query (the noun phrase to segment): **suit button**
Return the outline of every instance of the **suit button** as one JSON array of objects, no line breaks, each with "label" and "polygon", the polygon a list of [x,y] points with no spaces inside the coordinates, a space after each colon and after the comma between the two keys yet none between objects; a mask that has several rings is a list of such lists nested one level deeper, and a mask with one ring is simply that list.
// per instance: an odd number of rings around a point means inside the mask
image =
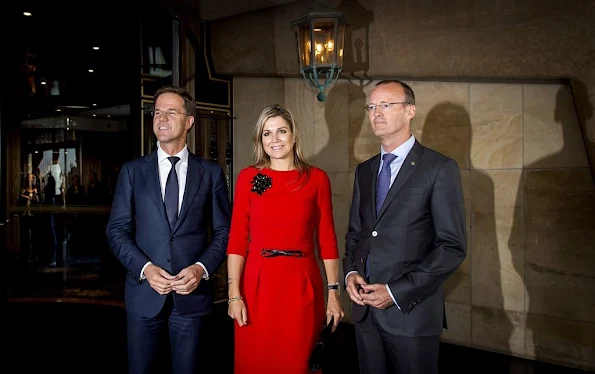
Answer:
[{"label": "suit button", "polygon": [[375,237],[378,235],[377,231],[372,231],[372,236]]},{"label": "suit button", "polygon": [[167,259],[168,264],[170,262],[172,261],[169,259]]},{"label": "suit button", "polygon": [[174,238],[172,237],[171,236],[170,241],[174,241]]}]

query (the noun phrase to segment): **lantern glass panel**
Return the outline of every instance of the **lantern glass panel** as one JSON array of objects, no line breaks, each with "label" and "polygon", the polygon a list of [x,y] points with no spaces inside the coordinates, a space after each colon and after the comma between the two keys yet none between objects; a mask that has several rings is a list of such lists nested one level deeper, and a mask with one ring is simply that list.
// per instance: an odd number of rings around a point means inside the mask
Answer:
[{"label": "lantern glass panel", "polygon": [[336,52],[336,63],[337,65],[342,67],[343,65],[344,49],[344,43],[345,25],[343,24],[339,24],[338,26],[337,35],[337,39],[335,48]]},{"label": "lantern glass panel", "polygon": [[311,30],[309,22],[305,22],[297,26],[297,30],[298,46],[300,68],[303,69],[311,64],[311,34],[310,30]]}]

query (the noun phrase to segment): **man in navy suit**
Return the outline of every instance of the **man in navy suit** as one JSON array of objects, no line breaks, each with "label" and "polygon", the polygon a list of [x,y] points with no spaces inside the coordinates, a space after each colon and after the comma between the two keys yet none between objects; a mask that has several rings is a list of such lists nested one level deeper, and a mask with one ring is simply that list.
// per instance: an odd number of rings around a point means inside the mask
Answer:
[{"label": "man in navy suit", "polygon": [[162,330],[168,326],[169,332],[173,374],[196,373],[199,364],[200,335],[203,316],[211,311],[213,287],[209,279],[224,261],[229,232],[231,211],[225,178],[220,167],[189,152],[185,139],[193,125],[196,106],[194,98],[184,88],[169,86],[158,90],[154,96],[153,129],[159,143],[156,152],[124,164],[119,175],[106,232],[111,250],[128,271],[125,288],[125,301],[127,314],[128,364],[130,374],[149,373],[152,368]]},{"label": "man in navy suit", "polygon": [[445,324],[443,284],[466,257],[466,236],[464,203],[459,166],[455,161],[420,144],[411,133],[410,123],[416,112],[414,93],[408,85],[399,81],[381,81],[371,92],[366,108],[373,132],[381,141],[380,153],[357,166],[356,170],[344,264],[347,291],[353,303],[352,314],[355,326],[361,374],[407,373],[412,374],[436,374],[440,335]]}]

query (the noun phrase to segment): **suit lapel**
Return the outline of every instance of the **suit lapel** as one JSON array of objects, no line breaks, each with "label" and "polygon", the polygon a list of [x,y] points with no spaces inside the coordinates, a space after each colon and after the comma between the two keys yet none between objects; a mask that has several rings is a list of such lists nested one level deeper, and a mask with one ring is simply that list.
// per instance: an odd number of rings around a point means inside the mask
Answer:
[{"label": "suit lapel", "polygon": [[168,222],[161,192],[161,184],[159,176],[157,152],[155,151],[145,158],[146,163],[142,166],[142,170],[146,185],[149,195],[155,204],[157,209],[162,219],[166,222]]},{"label": "suit lapel", "polygon": [[199,190],[200,185],[203,179],[204,169],[199,158],[190,153],[188,154],[188,166],[186,178],[185,189],[183,197],[182,206],[175,227],[172,231],[175,232],[186,217],[195,198]]},{"label": "suit lapel", "polygon": [[423,147],[416,140],[413,147],[404,161],[398,174],[390,189],[379,214],[378,213],[377,222],[385,212],[392,201],[411,176],[417,167],[421,164],[422,160],[420,156],[423,151]]},{"label": "suit lapel", "polygon": [[380,160],[380,155],[376,155],[374,160],[370,163],[371,170],[370,171],[372,177],[371,192],[372,199],[370,199],[371,201],[371,205],[372,213],[375,218],[376,214],[376,191]]}]

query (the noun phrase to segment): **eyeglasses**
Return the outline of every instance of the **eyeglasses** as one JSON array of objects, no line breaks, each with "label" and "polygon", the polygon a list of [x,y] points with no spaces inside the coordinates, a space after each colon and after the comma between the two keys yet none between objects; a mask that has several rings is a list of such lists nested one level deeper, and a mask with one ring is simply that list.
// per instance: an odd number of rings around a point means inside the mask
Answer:
[{"label": "eyeglasses", "polygon": [[169,118],[172,118],[178,115],[189,115],[186,113],[181,113],[174,110],[163,111],[159,110],[155,110],[151,111],[151,116],[154,118],[159,118],[163,115],[164,115]]},{"label": "eyeglasses", "polygon": [[389,103],[371,104],[364,106],[365,111],[373,111],[377,108],[381,110],[386,110],[393,107],[394,105],[399,104],[404,104],[409,105],[412,103],[406,102],[393,102]]}]

